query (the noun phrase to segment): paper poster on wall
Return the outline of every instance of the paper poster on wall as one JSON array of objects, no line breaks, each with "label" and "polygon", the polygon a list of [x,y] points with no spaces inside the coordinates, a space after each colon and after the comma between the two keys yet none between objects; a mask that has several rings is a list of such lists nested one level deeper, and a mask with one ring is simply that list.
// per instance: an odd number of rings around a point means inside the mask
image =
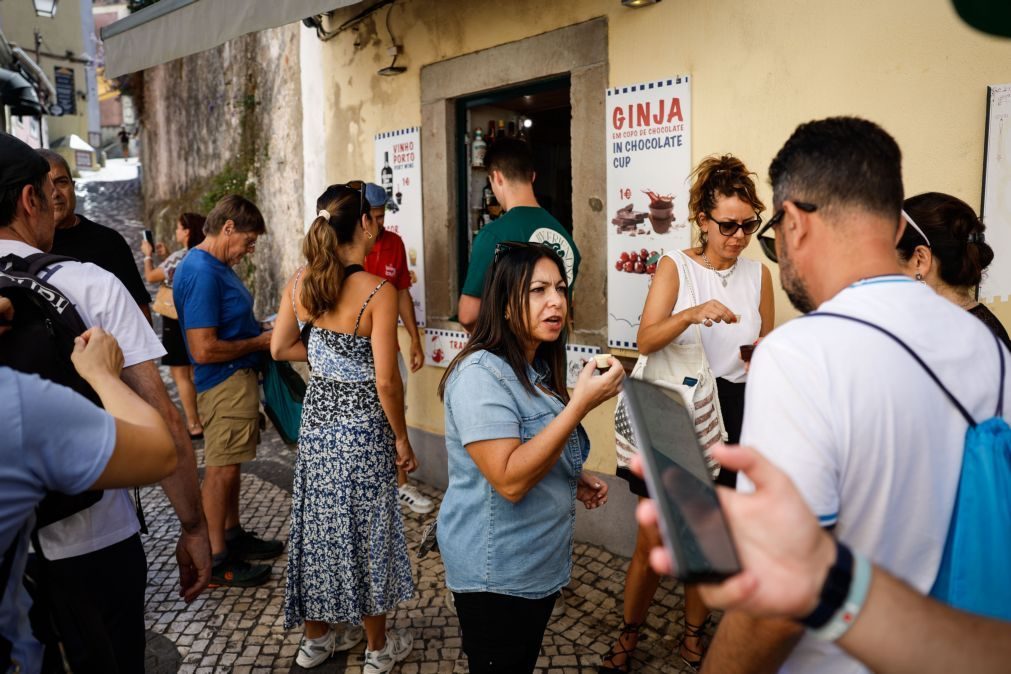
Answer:
[{"label": "paper poster on wall", "polygon": [[608,344],[613,347],[636,349],[636,335],[647,291],[660,256],[667,250],[689,247],[691,229],[688,222],[688,180],[691,170],[690,135],[690,83],[688,75],[611,89],[606,91],[607,194],[606,219],[608,250]]},{"label": "paper poster on wall", "polygon": [[979,300],[986,302],[1011,300],[1011,265],[1008,261],[1011,256],[1011,84],[988,86],[988,112],[986,134],[982,218],[986,226],[985,237],[994,252],[995,261],[987,270],[979,289]]},{"label": "paper poster on wall", "polygon": [[413,300],[418,326],[424,326],[426,321],[422,194],[422,182],[420,156],[420,127],[413,127],[375,135],[376,182],[384,187],[388,196],[385,224],[386,229],[396,233],[402,238],[406,249],[408,266],[412,284],[410,291]]},{"label": "paper poster on wall", "polygon": [[469,334],[465,332],[431,329],[425,331],[424,337],[425,345],[425,365],[446,368],[463,349],[469,340]]},{"label": "paper poster on wall", "polygon": [[599,347],[571,344],[566,344],[567,373],[566,382],[568,388],[573,389],[581,372],[587,361],[595,355],[601,352]]}]

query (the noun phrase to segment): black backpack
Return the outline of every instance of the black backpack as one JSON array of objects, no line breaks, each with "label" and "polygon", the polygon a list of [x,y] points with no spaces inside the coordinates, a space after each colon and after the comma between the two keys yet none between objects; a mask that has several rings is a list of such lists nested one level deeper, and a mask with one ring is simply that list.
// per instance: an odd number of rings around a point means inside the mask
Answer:
[{"label": "black backpack", "polygon": [[[75,261],[67,257],[39,253],[23,258],[13,255],[0,258],[0,294],[10,300],[15,308],[12,329],[0,336],[0,364],[20,372],[37,375],[49,381],[66,386],[101,407],[101,402],[91,386],[80,377],[70,359],[75,339],[87,329],[72,303],[62,292],[38,276],[41,269],[61,261]],[[37,510],[37,527],[41,528],[89,507],[101,499],[102,491],[89,491],[74,496],[53,492],[48,493]],[[42,400],[28,403],[44,404]]]}]

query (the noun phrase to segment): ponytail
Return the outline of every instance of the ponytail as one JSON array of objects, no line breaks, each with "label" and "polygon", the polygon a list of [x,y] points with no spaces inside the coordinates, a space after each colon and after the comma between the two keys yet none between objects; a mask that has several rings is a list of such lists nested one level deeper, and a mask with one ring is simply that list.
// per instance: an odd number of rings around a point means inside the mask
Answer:
[{"label": "ponytail", "polygon": [[312,319],[317,318],[328,311],[336,304],[337,298],[344,276],[344,268],[338,254],[338,235],[323,216],[319,216],[311,224],[303,242],[303,254],[308,262],[303,277],[300,300]]}]

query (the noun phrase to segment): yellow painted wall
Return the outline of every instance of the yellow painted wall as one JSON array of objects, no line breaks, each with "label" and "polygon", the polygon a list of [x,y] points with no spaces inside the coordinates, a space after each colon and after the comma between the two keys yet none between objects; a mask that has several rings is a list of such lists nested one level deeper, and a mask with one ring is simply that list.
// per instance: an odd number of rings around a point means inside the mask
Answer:
[{"label": "yellow painted wall", "polygon": [[[449,3],[438,0],[408,0],[395,4],[391,18],[393,31],[406,50],[400,62],[411,69],[392,79],[377,76],[375,71],[389,62],[383,9],[377,22],[363,24],[361,48],[354,48],[350,32],[327,43],[325,66],[328,181],[373,175],[373,133],[420,124],[420,66],[601,16],[608,17],[610,86],[631,84],[683,73],[692,74],[692,149],[695,162],[711,152],[734,152],[759,174],[766,203],[772,200],[765,173],[772,157],[799,122],[832,115],[858,115],[876,121],[895,136],[903,150],[907,195],[930,190],[952,193],[978,208],[982,178],[986,85],[1011,82],[1011,41],[983,35],[961,23],[948,0],[858,0],[842,3],[831,0],[728,0],[713,3],[670,0],[639,10],[624,9],[617,0],[585,0],[570,2],[468,0]],[[409,388],[409,423],[429,431],[442,432],[442,412],[434,391],[442,370],[427,368],[413,378]],[[610,408],[598,410],[587,423],[598,450],[593,459],[606,470],[613,441]],[[781,291],[776,296],[779,322],[795,315]],[[990,306],[1007,325],[1011,325],[1011,303]],[[337,13],[335,25],[352,16],[356,9]],[[604,137],[573,140],[603,144]],[[761,257],[756,243],[747,254]]]},{"label": "yellow painted wall", "polygon": [[[37,17],[31,0],[0,1],[0,26],[9,41],[22,48],[31,58],[35,60],[35,48],[34,31],[38,28],[43,40],[41,51],[61,55],[69,50],[76,56],[84,58],[84,53],[79,0],[60,0],[55,18]],[[47,121],[50,142],[72,133],[88,141],[87,101],[77,97],[76,104],[76,114],[58,117],[48,116]],[[74,81],[75,91],[88,91],[84,64],[42,56],[37,62],[55,88],[55,67],[71,67],[75,70]]]}]

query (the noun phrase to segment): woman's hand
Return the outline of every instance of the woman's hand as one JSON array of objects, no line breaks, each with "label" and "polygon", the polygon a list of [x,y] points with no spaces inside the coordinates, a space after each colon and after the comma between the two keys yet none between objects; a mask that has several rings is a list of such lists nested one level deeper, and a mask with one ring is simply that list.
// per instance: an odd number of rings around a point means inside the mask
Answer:
[{"label": "woman's hand", "polygon": [[738,322],[738,318],[733,312],[720,302],[716,300],[709,300],[709,301],[691,308],[685,312],[692,324],[702,324],[708,327],[712,326],[714,322],[733,323]]},{"label": "woman's hand", "polygon": [[606,400],[616,396],[621,390],[624,374],[624,370],[617,359],[610,357],[610,368],[599,375],[595,374],[597,367],[594,359],[590,359],[581,371],[572,395],[570,404],[576,404],[584,415]]},{"label": "woman's hand", "polygon": [[142,252],[145,257],[151,257],[154,249],[150,243],[146,239],[142,239],[141,244],[141,248]]},{"label": "woman's hand", "polygon": [[414,472],[417,468],[417,463],[416,458],[410,443],[409,438],[405,438],[396,440],[396,448],[397,456],[396,463],[397,467],[408,473]]},{"label": "woman's hand", "polygon": [[122,370],[124,359],[122,352],[115,338],[100,328],[96,327],[90,329],[75,339],[71,360],[81,377],[94,386],[95,381],[110,375],[118,379]]},{"label": "woman's hand", "polygon": [[593,509],[605,504],[607,502],[608,484],[596,476],[584,472],[581,473],[577,486],[576,498],[583,503],[587,509]]},{"label": "woman's hand", "polygon": [[155,251],[159,257],[164,258],[168,257],[169,253],[167,246],[163,242],[158,242],[155,246]]}]

